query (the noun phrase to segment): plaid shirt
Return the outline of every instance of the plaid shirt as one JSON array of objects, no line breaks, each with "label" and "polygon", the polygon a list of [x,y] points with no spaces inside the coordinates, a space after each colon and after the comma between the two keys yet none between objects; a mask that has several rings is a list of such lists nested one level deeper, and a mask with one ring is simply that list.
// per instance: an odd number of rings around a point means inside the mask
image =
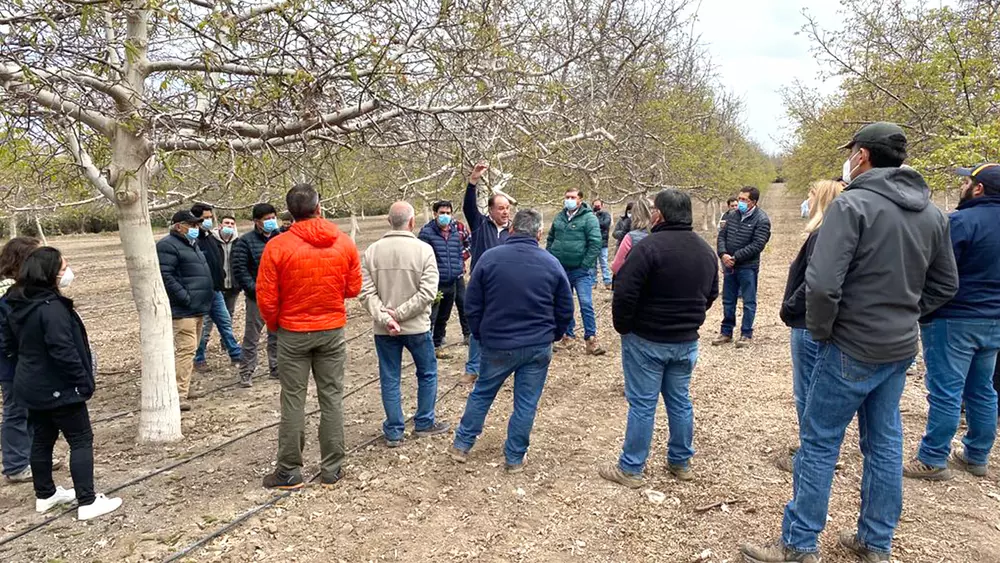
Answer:
[{"label": "plaid shirt", "polygon": [[470,230],[460,221],[456,221],[456,226],[459,233],[463,251],[463,262],[468,260],[471,256],[472,235]]}]

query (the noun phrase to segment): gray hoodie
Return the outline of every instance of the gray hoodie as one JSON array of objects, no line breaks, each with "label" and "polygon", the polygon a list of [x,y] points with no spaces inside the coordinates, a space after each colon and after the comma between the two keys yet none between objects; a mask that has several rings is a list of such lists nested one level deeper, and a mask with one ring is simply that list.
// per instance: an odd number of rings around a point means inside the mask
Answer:
[{"label": "gray hoodie", "polygon": [[237,230],[227,243],[221,236],[221,227],[210,232],[221,244],[223,252],[225,278],[224,285],[224,289],[229,290],[238,289],[238,285],[233,274],[231,256],[233,245],[240,236]]},{"label": "gray hoodie", "polygon": [[946,217],[930,200],[930,191],[922,176],[911,167],[873,169],[857,177],[828,207],[806,274],[806,323],[814,339],[821,341],[831,340],[850,357],[868,363],[891,363],[911,358],[917,353],[918,319],[948,302],[958,290],[957,270]]}]

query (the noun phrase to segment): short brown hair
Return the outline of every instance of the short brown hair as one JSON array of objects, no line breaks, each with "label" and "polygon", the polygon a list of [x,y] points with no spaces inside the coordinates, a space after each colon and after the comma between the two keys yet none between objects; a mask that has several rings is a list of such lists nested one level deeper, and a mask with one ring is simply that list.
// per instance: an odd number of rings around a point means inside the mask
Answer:
[{"label": "short brown hair", "polygon": [[0,251],[0,277],[8,279],[16,279],[22,264],[29,254],[30,254],[41,245],[41,241],[33,237],[15,237],[8,241]]}]

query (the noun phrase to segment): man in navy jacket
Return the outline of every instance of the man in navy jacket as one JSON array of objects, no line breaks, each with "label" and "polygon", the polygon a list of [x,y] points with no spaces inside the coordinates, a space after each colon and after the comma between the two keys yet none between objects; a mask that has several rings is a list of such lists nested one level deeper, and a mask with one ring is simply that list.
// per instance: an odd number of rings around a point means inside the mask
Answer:
[{"label": "man in navy jacket", "polygon": [[[916,458],[904,466],[905,477],[945,481],[953,476],[948,466],[949,454],[955,465],[977,476],[986,475],[989,456],[997,433],[997,393],[993,386],[993,376],[1000,342],[1000,246],[1000,164],[984,164],[972,168],[958,169],[958,174],[964,177],[959,207],[950,216],[949,226],[959,279],[959,290],[952,300],[921,320],[921,331],[927,372],[925,381],[928,392],[929,413],[925,432]],[[959,426],[963,399],[966,407],[967,429],[962,448],[952,452],[951,442]]]},{"label": "man in navy jacket", "polygon": [[517,473],[522,470],[532,427],[552,356],[552,343],[560,339],[571,322],[574,307],[568,279],[558,261],[538,245],[542,231],[542,216],[538,211],[527,209],[516,213],[507,243],[485,253],[473,271],[466,295],[466,313],[473,337],[482,344],[483,370],[467,400],[466,408],[448,455],[463,464],[483,428],[485,418],[501,386],[514,373],[514,409],[508,423],[508,436],[504,449],[507,472]]},{"label": "man in navy jacket", "polygon": [[442,348],[446,335],[446,327],[458,294],[458,280],[464,276],[463,242],[457,222],[453,221],[453,207],[451,201],[443,200],[433,204],[434,218],[420,229],[419,239],[432,247],[439,273],[438,292],[441,298],[435,300],[430,317],[433,342],[437,359],[447,359],[451,357],[443,353]]},{"label": "man in navy jacket", "polygon": [[[503,194],[492,194],[488,200],[488,214],[484,215],[478,208],[477,193],[478,182],[489,168],[488,162],[478,162],[470,175],[463,204],[463,211],[467,219],[472,236],[471,269],[474,270],[479,260],[487,250],[503,244],[508,239],[511,203]],[[478,377],[480,366],[480,345],[474,334],[469,343],[469,352],[462,383],[472,383]]]}]

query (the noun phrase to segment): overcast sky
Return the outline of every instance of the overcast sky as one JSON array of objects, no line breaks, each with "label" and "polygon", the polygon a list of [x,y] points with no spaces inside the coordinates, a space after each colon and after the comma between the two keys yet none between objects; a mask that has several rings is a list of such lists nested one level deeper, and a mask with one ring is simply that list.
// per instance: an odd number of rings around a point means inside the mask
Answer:
[{"label": "overcast sky", "polygon": [[818,19],[825,29],[838,29],[844,18],[838,12],[839,2],[832,1],[780,0],[702,0],[696,29],[707,46],[723,87],[741,97],[745,104],[745,118],[752,137],[768,152],[778,152],[783,133],[787,135],[788,129],[779,89],[797,79],[807,84],[821,85],[818,74],[821,69],[810,52],[810,43],[805,34],[796,34],[806,22],[801,10],[807,5],[811,14]]}]

